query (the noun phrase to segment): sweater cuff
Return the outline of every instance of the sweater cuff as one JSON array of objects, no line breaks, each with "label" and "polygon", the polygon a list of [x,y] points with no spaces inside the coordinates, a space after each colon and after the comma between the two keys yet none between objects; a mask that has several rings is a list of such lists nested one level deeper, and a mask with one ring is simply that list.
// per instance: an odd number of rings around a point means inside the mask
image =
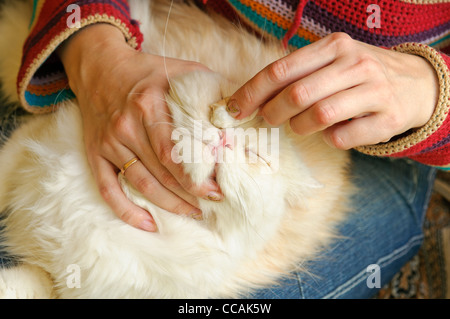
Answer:
[{"label": "sweater cuff", "polygon": [[55,53],[56,48],[67,39],[82,28],[95,23],[110,23],[121,30],[127,43],[133,48],[139,50],[143,39],[137,22],[131,19],[126,1],[120,1],[121,5],[117,5],[118,1],[94,1],[88,0],[78,1],[80,24],[76,27],[68,27],[69,22],[73,21],[73,11],[67,12],[67,8],[73,1],[41,1],[36,2],[30,28],[30,32],[23,49],[22,62],[17,79],[17,88],[20,101],[23,107],[28,111],[34,113],[44,113],[54,110],[61,102],[75,98],[68,85],[68,80],[61,62]]},{"label": "sweater cuff", "polygon": [[392,49],[399,52],[417,55],[422,57],[428,60],[434,68],[437,73],[440,88],[438,101],[433,114],[430,119],[423,127],[410,131],[405,135],[395,138],[389,142],[366,146],[357,147],[356,150],[369,155],[379,156],[400,157],[407,157],[427,165],[434,166],[445,169],[450,167],[450,143],[449,139],[450,123],[449,115],[450,105],[450,74],[449,69],[450,61],[450,57],[441,54],[433,48],[423,44],[417,43],[405,43],[394,47]]}]

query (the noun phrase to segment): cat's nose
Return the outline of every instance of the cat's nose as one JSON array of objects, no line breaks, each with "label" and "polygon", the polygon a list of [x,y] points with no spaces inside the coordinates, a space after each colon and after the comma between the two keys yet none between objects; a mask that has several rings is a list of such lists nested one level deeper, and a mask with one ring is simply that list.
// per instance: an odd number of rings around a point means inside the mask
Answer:
[{"label": "cat's nose", "polygon": [[232,131],[228,129],[226,130],[222,130],[218,132],[219,138],[219,139],[218,143],[213,143],[215,144],[210,146],[212,146],[211,153],[214,157],[216,163],[220,163],[223,162],[223,158],[224,152],[226,148],[233,150],[234,146],[234,135]]}]

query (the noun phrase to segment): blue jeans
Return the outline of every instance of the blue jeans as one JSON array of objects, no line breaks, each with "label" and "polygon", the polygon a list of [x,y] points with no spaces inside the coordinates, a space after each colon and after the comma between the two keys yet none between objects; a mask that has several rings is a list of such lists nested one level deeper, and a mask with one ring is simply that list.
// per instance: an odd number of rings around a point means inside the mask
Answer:
[{"label": "blue jeans", "polygon": [[435,169],[409,160],[370,157],[357,152],[352,152],[352,177],[359,190],[352,199],[354,211],[338,230],[343,237],[326,250],[319,260],[307,264],[311,274],[296,273],[276,286],[256,292],[251,298],[271,299],[352,298],[371,298],[378,292],[379,288],[388,283],[401,267],[417,253],[423,240],[422,227],[435,176]]}]

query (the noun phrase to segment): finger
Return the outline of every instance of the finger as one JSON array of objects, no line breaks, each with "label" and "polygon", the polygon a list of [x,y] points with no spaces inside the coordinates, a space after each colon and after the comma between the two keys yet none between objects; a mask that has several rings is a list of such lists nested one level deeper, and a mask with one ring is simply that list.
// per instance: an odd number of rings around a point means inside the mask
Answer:
[{"label": "finger", "polygon": [[[181,185],[185,190],[197,197],[214,199],[215,200],[220,200],[224,197],[220,192],[219,187],[212,179],[200,185],[195,185],[189,176],[185,173],[181,164],[175,162],[172,158],[172,150],[175,145],[171,140],[172,128],[170,116],[161,110],[167,109],[164,104],[162,107],[155,106],[154,109],[159,110],[149,117],[151,120],[145,125],[150,142],[150,144],[156,155],[158,160],[167,170]],[[155,177],[163,179],[165,178],[161,175],[164,171],[153,172]],[[159,103],[165,103],[161,99]]]},{"label": "finger", "polygon": [[[126,113],[119,114],[112,119],[112,130],[109,135],[108,142],[103,145],[103,156],[119,168],[131,158],[137,156],[148,171],[148,172],[140,177],[150,181],[149,175],[156,178],[166,188],[174,192],[183,199],[192,205],[198,205],[197,198],[185,190],[171,173],[162,165],[154,152],[149,140],[146,129],[142,123],[143,111],[152,101],[152,93],[144,93],[131,96],[128,100],[129,107]],[[149,194],[148,190],[140,188],[139,191],[145,194]],[[136,180],[131,180],[132,183],[137,189]],[[146,182],[142,182],[144,186]]]},{"label": "finger", "polygon": [[362,83],[366,80],[367,74],[361,71],[362,66],[359,64],[355,64],[347,59],[338,59],[333,63],[293,83],[283,90],[275,97],[262,107],[261,114],[268,123],[272,125],[277,126],[283,123],[287,120],[304,111],[316,103],[341,91],[349,89]]},{"label": "finger", "polygon": [[[164,166],[163,166],[153,150],[146,134],[142,134],[143,136],[136,138],[134,143],[128,141],[127,145],[133,145],[132,150],[141,161],[140,165],[142,165],[146,168],[146,172],[141,171],[141,174],[130,180],[135,187],[145,195],[149,199],[153,200],[153,196],[149,196],[155,191],[148,189],[147,184],[151,185],[155,183],[162,185],[168,190],[172,192],[189,204],[190,209],[181,205],[179,207],[182,211],[167,210],[177,213],[181,213],[185,214],[187,210],[193,210],[193,206],[198,206],[198,199],[192,194],[187,192],[172,173]],[[161,207],[167,209],[167,207],[163,207],[156,202],[154,203]],[[123,154],[127,150],[123,150],[118,154]],[[177,200],[176,205],[181,204]],[[130,157],[133,155],[130,151]]]},{"label": "finger", "polygon": [[356,147],[366,145],[372,145],[388,141],[395,135],[386,123],[390,122],[385,118],[387,117],[377,114],[373,114],[368,116],[355,119],[351,121],[343,122],[339,123],[328,128],[323,131],[323,137],[326,143],[331,146],[336,148],[345,150]]},{"label": "finger", "polygon": [[338,43],[347,42],[352,38],[342,33],[336,33],[295,51],[287,56],[272,63],[258,73],[231,96],[228,105],[228,112],[237,119],[241,119],[250,115],[259,107],[285,87],[291,83],[310,74],[315,71],[333,62],[337,56],[338,48],[343,47],[345,43],[341,45]]},{"label": "finger", "polygon": [[118,180],[116,171],[113,166],[107,161],[101,158],[97,158],[92,164],[94,174],[101,196],[112,209],[117,216],[126,223],[137,228],[152,232],[156,231],[157,229],[155,222],[149,212],[137,206],[128,199],[123,192]]},{"label": "finger", "polygon": [[168,211],[181,215],[198,218],[201,214],[200,210],[187,202],[167,188],[156,179],[140,161],[138,161],[128,168],[124,173],[129,182],[141,193],[154,204]]},{"label": "finger", "polygon": [[361,116],[376,112],[380,110],[377,100],[377,95],[370,85],[364,84],[345,90],[341,91],[318,102],[301,113],[290,119],[290,125],[292,130],[296,133],[302,135],[307,135],[324,129],[340,122],[361,117]]},{"label": "finger", "polygon": [[[161,165],[153,152],[151,146],[144,141],[148,142],[147,135],[136,139],[134,146],[144,144],[147,151],[139,153],[136,157],[134,153],[121,144],[115,144],[110,147],[112,153],[108,156],[119,169],[124,170],[124,165],[130,163],[131,159],[136,158],[139,159],[126,168],[124,173],[131,184],[152,203],[168,211],[178,214],[190,216],[197,216],[201,214],[200,210],[194,206],[197,202],[195,197],[183,190],[173,176]],[[162,181],[158,180],[153,174],[153,170],[166,177]],[[179,191],[187,200],[169,190],[169,188],[177,188]]]}]

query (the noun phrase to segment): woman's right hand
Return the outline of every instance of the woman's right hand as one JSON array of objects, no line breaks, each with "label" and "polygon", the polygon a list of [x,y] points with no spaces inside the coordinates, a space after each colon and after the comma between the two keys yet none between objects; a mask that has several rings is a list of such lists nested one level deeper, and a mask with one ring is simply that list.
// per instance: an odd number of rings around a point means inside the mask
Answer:
[{"label": "woman's right hand", "polygon": [[138,157],[139,161],[128,168],[125,174],[130,183],[148,199],[158,206],[171,212],[199,218],[201,213],[197,206],[196,196],[220,201],[222,196],[216,183],[212,180],[205,185],[195,186],[180,164],[175,164],[171,158],[172,143],[171,138],[172,127],[170,113],[164,99],[165,94],[169,88],[168,78],[184,73],[196,70],[209,70],[204,66],[194,62],[165,58],[136,51],[126,44],[123,35],[116,27],[106,24],[95,24],[79,31],[62,45],[58,51],[69,79],[70,87],[77,97],[82,116],[85,144],[89,163],[102,196],[119,218],[131,225],[149,231],[156,231],[155,222],[149,213],[131,202],[122,191],[117,176],[118,171],[132,158]]}]

